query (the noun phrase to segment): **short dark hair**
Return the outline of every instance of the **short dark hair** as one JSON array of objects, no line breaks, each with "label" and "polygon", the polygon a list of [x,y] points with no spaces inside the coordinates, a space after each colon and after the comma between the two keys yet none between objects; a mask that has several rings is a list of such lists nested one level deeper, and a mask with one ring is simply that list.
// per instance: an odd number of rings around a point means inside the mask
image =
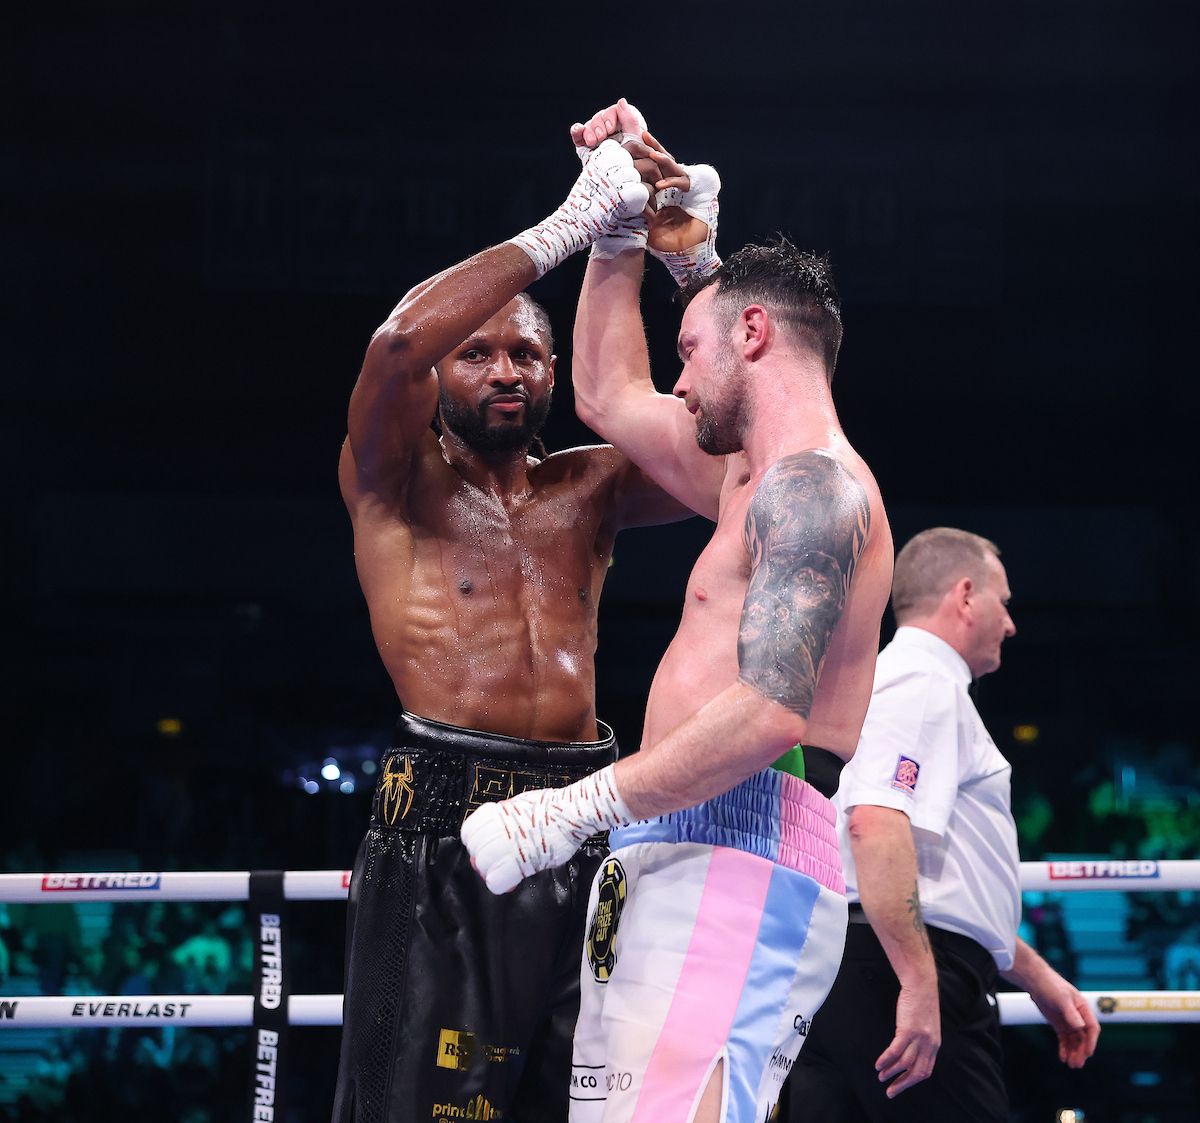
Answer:
[{"label": "short dark hair", "polygon": [[750,244],[731,255],[713,272],[703,277],[693,277],[682,289],[681,298],[685,307],[700,292],[714,284],[718,286],[715,302],[732,317],[749,303],[761,303],[823,359],[827,375],[831,380],[836,363],[843,330],[840,303],[828,259],[799,249],[781,235],[777,239],[764,245]]}]

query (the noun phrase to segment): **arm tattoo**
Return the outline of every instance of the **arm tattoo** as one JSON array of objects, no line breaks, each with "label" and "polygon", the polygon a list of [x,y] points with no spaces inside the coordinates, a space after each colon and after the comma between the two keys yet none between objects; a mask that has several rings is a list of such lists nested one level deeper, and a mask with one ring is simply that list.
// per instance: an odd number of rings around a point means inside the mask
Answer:
[{"label": "arm tattoo", "polygon": [[870,506],[864,489],[842,464],[824,451],[810,450],[783,458],[766,473],[748,511],[743,538],[753,564],[738,637],[739,680],[807,719],[833,631],[841,618],[853,573],[870,528]]},{"label": "arm tattoo", "polygon": [[926,951],[930,951],[930,945],[919,898],[918,884],[914,883],[913,893],[908,900],[909,911],[912,916],[912,924],[914,929],[918,934]]}]

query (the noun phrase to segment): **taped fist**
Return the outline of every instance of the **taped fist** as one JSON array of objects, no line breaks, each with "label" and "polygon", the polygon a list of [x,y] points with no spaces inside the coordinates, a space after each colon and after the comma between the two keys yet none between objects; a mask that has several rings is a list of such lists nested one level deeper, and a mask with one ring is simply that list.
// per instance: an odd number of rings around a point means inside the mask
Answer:
[{"label": "taped fist", "polygon": [[576,123],[571,126],[571,138],[582,158],[586,158],[586,153],[607,139],[613,139],[622,144],[629,140],[641,141],[647,129],[645,118],[638,109],[621,97],[615,104],[594,114],[585,124]]},{"label": "taped fist", "polygon": [[596,832],[627,824],[633,820],[616,787],[612,764],[591,776],[563,788],[529,791],[500,802],[485,804],[466,818],[460,835],[474,867],[494,894],[507,893],[532,874],[566,863],[584,842]]},{"label": "taped fist", "polygon": [[633,219],[638,221],[649,200],[649,189],[633,165],[633,156],[614,141],[607,139],[589,154],[582,171],[563,204],[546,219],[511,239],[527,253],[534,263],[539,277],[572,254],[606,236],[621,233]]},{"label": "taped fist", "polygon": [[[577,154],[582,162],[586,162],[595,147],[610,139],[632,151],[634,145],[641,145],[646,128],[645,119],[637,108],[622,98],[613,105],[596,113],[585,123],[574,123],[569,131]],[[596,240],[592,248],[591,257],[608,260],[623,252],[644,250],[646,246],[647,227],[642,215],[624,220],[616,230]],[[634,168],[649,189],[653,189],[661,174],[655,160],[645,156],[635,156]],[[653,203],[649,200],[644,215],[647,220],[653,213]]]},{"label": "taped fist", "polygon": [[706,164],[688,165],[678,163],[653,136],[647,133],[644,144],[627,146],[637,159],[653,158],[660,170],[661,178],[655,183],[658,190],[655,197],[657,212],[650,225],[649,251],[665,263],[678,284],[682,285],[693,275],[708,275],[721,264],[715,249],[719,210],[720,178],[714,167]]}]

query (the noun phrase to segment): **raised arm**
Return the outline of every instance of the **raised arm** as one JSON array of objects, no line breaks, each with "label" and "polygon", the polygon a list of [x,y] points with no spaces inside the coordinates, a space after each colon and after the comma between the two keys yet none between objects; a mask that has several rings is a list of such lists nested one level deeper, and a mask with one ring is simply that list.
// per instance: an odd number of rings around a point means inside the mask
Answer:
[{"label": "raised arm", "polygon": [[572,372],[577,414],[583,422],[623,452],[665,490],[693,510],[715,521],[725,464],[724,458],[709,456],[697,447],[695,422],[680,399],[656,391],[650,377],[649,359],[640,309],[640,294],[644,257],[641,252],[623,252],[610,259],[593,258],[587,267],[575,321]]},{"label": "raised arm", "polygon": [[[577,412],[583,422],[615,445],[669,493],[695,511],[715,520],[724,472],[724,458],[712,458],[697,448],[695,423],[679,400],[654,390],[639,302],[647,237],[615,241],[593,252],[580,297],[574,333],[573,379]],[[618,139],[639,162],[661,178],[656,186],[670,188],[656,196],[660,209],[650,225],[649,246],[681,284],[692,270],[715,268],[716,198],[720,183],[715,171],[705,165],[692,170],[677,163],[647,131],[640,112],[623,99],[571,128],[571,139],[581,154],[608,138]],[[700,258],[685,251],[698,239],[703,244]]]},{"label": "raised arm", "polygon": [[372,337],[349,404],[348,437],[343,454],[343,488],[388,492],[403,476],[418,443],[427,433],[436,409],[438,393],[434,364],[523,290],[537,275],[534,262],[518,245],[506,243],[484,251],[430,279],[410,291]]},{"label": "raised arm", "polygon": [[438,275],[411,291],[374,335],[350,402],[347,444],[343,451],[341,478],[349,502],[351,491],[388,491],[403,478],[415,449],[427,430],[436,408],[437,386],[433,365],[534,280],[575,252],[609,234],[631,215],[639,216],[649,197],[628,153],[610,141],[591,153],[566,200],[549,217],[503,244],[485,251]]}]

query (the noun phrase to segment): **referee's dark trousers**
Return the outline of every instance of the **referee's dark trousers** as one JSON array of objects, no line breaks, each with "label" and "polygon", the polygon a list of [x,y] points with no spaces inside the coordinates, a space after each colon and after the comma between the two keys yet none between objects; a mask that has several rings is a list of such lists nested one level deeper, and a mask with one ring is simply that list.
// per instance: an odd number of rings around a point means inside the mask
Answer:
[{"label": "referee's dark trousers", "polygon": [[829,996],[812,1021],[812,1026],[784,1088],[777,1119],[784,1123],[864,1123],[906,1121],[925,1123],[1007,1123],[1009,1103],[1003,1081],[999,1021],[994,996],[997,972],[993,959],[978,943],[964,936],[935,928],[928,928],[938,973],[941,1016],[941,1045],[931,1077],[888,1101],[874,1064],[893,1039],[899,984],[879,941],[859,906],[852,906],[843,961]]}]

